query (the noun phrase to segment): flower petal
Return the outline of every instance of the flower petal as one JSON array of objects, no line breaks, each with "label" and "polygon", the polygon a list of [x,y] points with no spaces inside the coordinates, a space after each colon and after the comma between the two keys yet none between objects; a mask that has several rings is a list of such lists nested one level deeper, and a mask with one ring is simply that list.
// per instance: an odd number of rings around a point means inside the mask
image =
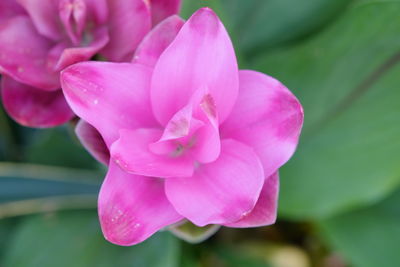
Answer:
[{"label": "flower petal", "polygon": [[18,15],[26,15],[26,13],[22,7],[14,0],[1,0],[0,3],[0,23],[2,23],[6,20]]},{"label": "flower petal", "polygon": [[264,176],[262,166],[257,156],[252,149],[243,144],[233,140],[222,140],[221,154],[215,162],[199,166],[192,177],[182,178],[172,178],[166,180],[166,193],[168,198],[178,212],[195,224],[199,226],[204,226],[210,224],[225,224],[237,221],[251,211],[255,205],[261,191],[264,181]]},{"label": "flower petal", "polygon": [[61,90],[50,92],[45,91],[22,84],[6,76],[2,76],[1,83],[1,89],[3,104],[8,114],[19,123],[25,126],[34,127],[51,127],[63,124],[72,118],[74,115],[72,111],[68,106],[65,100]]},{"label": "flower petal", "polygon": [[103,28],[95,32],[93,41],[85,47],[72,47],[63,49],[61,54],[58,58],[58,60],[54,68],[55,71],[60,71],[66,67],[75,63],[88,60],[91,58],[100,50],[106,45],[109,39],[106,30]]},{"label": "flower petal", "polygon": [[62,86],[65,96],[73,111],[80,117],[96,128],[100,133],[104,139],[108,147],[119,137],[119,130],[123,128],[128,129],[133,129],[143,127],[155,127],[157,124],[150,111],[149,88],[151,70],[144,66],[138,64],[122,63],[96,62],[83,62],[71,66],[65,69],[61,75],[61,80]]},{"label": "flower petal", "polygon": [[23,16],[19,16],[12,19],[7,20],[4,24],[0,25],[0,72],[7,75],[20,82],[46,90],[54,90],[59,88],[59,74],[48,71],[45,58],[53,43],[39,35],[28,17]]},{"label": "flower petal", "polygon": [[163,20],[168,17],[175,14],[178,14],[180,9],[181,4],[181,0],[151,0],[151,5],[152,19],[153,25],[156,25]]},{"label": "flower petal", "polygon": [[222,121],[228,116],[235,102],[238,91],[238,72],[236,59],[232,45],[228,35],[224,27],[214,12],[206,7],[196,12],[184,25],[175,39],[160,57],[156,65],[152,79],[151,98],[153,111],[158,121],[165,125],[171,117],[180,109],[187,104],[194,92],[200,88],[204,87],[208,88],[210,93],[214,99],[217,109],[219,120]]},{"label": "flower petal", "polygon": [[109,165],[110,154],[109,156],[109,151],[103,139],[98,131],[92,126],[88,123],[81,119],[76,125],[75,132],[77,136],[81,143],[90,154],[97,160],[105,165]]},{"label": "flower petal", "polygon": [[149,7],[145,4],[144,0],[115,0],[111,1],[108,1],[109,5],[109,19],[108,23],[109,27],[109,33],[110,41],[101,53],[108,59],[112,61],[127,61],[131,60],[135,49],[146,34],[151,28],[151,17]]},{"label": "flower petal", "polygon": [[158,25],[149,33],[146,36],[138,47],[133,58],[133,62],[143,64],[152,67],[154,67],[159,57],[162,53],[170,44],[174,39],[183,25],[185,21],[178,16],[175,15],[168,18],[163,21]]},{"label": "flower petal", "polygon": [[120,245],[127,246],[136,244],[143,241],[162,228],[177,222],[182,219],[169,202],[165,196],[163,180],[157,178],[143,177],[129,174],[121,170],[115,163],[111,161],[107,175],[100,192],[99,197],[98,209],[100,221],[103,233],[106,239],[111,242]]},{"label": "flower petal", "polygon": [[240,71],[240,88],[238,100],[232,112],[226,122],[220,128],[222,138],[232,138],[253,147],[263,163],[264,171],[266,176],[270,176],[291,157],[296,148],[303,122],[303,111],[299,102],[293,94],[283,85],[278,81],[273,78],[261,73],[253,71]]},{"label": "flower petal", "polygon": [[[30,16],[38,32],[42,35],[54,41],[58,41],[64,33],[61,23],[58,16],[58,1],[50,0],[15,0],[22,6],[23,6]],[[25,40],[31,40],[26,38]]]},{"label": "flower petal", "polygon": [[183,155],[175,157],[168,155],[159,155],[154,153],[150,150],[149,145],[159,140],[162,135],[162,131],[158,129],[140,129],[136,130],[120,130],[120,138],[111,147],[111,156],[121,168],[130,173],[138,175],[160,177],[166,178],[169,177],[187,177],[193,175],[194,166],[194,162],[189,156]]},{"label": "flower petal", "polygon": [[240,220],[236,222],[228,224],[224,226],[241,228],[250,227],[257,227],[269,225],[275,223],[277,215],[277,209],[279,186],[279,176],[277,172],[267,178],[265,182],[259,198],[254,208],[250,213]]},{"label": "flower petal", "polygon": [[85,0],[85,2],[87,7],[88,17],[88,21],[90,22],[94,22],[97,26],[106,22],[108,17],[108,1],[106,0]]}]

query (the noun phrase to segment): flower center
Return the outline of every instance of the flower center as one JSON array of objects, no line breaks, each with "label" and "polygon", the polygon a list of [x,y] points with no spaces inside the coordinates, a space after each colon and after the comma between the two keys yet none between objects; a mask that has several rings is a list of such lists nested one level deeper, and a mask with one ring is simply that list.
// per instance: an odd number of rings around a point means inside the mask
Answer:
[{"label": "flower center", "polygon": [[86,3],[82,0],[62,0],[59,4],[59,15],[67,34],[71,41],[75,45],[79,45],[81,41],[83,31],[84,31],[86,19]]}]

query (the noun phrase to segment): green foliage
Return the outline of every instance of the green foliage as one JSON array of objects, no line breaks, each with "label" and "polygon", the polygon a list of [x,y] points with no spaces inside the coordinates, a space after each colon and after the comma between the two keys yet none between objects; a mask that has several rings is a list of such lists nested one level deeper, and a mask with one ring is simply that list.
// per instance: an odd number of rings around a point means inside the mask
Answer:
[{"label": "green foliage", "polygon": [[68,127],[65,126],[52,129],[38,130],[34,132],[28,145],[25,150],[25,161],[27,162],[50,165],[89,169],[98,167],[98,164],[80,144],[77,138],[73,136],[73,130],[72,126]]},{"label": "green foliage", "polygon": [[385,200],[381,203],[350,213],[339,215],[321,222],[320,226],[322,234],[327,240],[332,247],[343,255],[352,263],[354,267],[374,267],[378,266],[385,267],[389,267],[396,266],[400,261],[399,247],[400,239],[400,191],[397,192]]},{"label": "green foliage", "polygon": [[92,208],[96,207],[96,201],[99,188],[99,183],[94,179],[97,177],[96,173],[56,167],[47,167],[38,165],[14,163],[0,163],[0,218],[26,214],[42,211],[77,208]]},{"label": "green foliage", "polygon": [[71,266],[78,267],[86,267],[90,266],[103,267],[109,266],[144,267],[172,267],[177,266],[177,260],[179,253],[179,242],[167,232],[157,234],[148,240],[139,245],[132,247],[119,247],[106,242],[101,235],[97,216],[95,212],[64,212],[55,214],[41,215],[32,217],[25,220],[19,225],[14,238],[10,243],[3,261],[4,266],[23,267],[67,267]]},{"label": "green foliage", "polygon": [[399,152],[400,148],[400,110],[398,85],[400,81],[399,71],[400,23],[400,2],[378,2],[355,6],[347,11],[337,22],[322,33],[307,41],[291,48],[267,54],[256,62],[257,68],[278,78],[294,91],[302,103],[305,111],[305,124],[302,139],[296,155],[281,171],[282,190],[280,206],[282,215],[290,218],[303,219],[320,218],[377,200],[394,190],[400,182]]}]

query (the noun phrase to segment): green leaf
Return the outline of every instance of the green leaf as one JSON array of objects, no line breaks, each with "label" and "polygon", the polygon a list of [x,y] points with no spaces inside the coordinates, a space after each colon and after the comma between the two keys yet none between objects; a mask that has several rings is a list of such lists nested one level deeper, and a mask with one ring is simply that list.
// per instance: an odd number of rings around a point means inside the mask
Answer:
[{"label": "green leaf", "polygon": [[34,131],[30,146],[29,144],[25,150],[25,161],[32,163],[59,166],[88,169],[98,167],[99,165],[96,160],[92,157],[88,153],[74,136],[73,130],[65,126],[56,128],[43,130],[38,130]]},{"label": "green leaf", "polygon": [[321,0],[312,0],[302,1],[300,5],[298,0],[222,0],[227,17],[231,19],[232,31],[235,33],[237,46],[247,54],[254,54],[260,51],[292,41],[316,30],[330,21],[352,1],[346,0],[337,0],[333,1]]},{"label": "green leaf", "polygon": [[312,0],[304,1],[300,4],[295,0],[188,0],[184,0],[181,15],[186,19],[190,17],[195,11],[202,7],[210,7],[217,13],[227,29],[233,41],[239,61],[239,65],[243,67],[245,60],[245,56],[252,57],[265,50],[286,44],[312,33],[320,29],[331,21],[353,1],[349,0],[337,0],[333,1],[325,0]]},{"label": "green leaf", "polygon": [[400,191],[398,191],[387,199],[380,203],[371,207],[337,216],[323,221],[319,224],[322,236],[327,240],[329,244],[346,258],[355,267],[389,267],[396,266],[400,261],[399,247],[400,239]]},{"label": "green leaf", "polygon": [[305,115],[305,123],[300,145],[294,158],[281,171],[281,192],[280,211],[283,216],[300,219],[320,218],[370,203],[382,198],[393,190],[400,182],[400,137],[400,92],[397,87],[400,82],[400,53],[400,3],[389,1],[360,4],[347,11],[340,20],[316,37],[292,48],[269,54],[258,61],[257,66],[264,72],[276,77],[293,90],[303,104]]},{"label": "green leaf", "polygon": [[87,171],[79,171],[71,169],[44,166],[28,164],[8,163],[3,163],[0,163],[0,218],[39,212],[56,210],[60,209],[95,208],[97,196],[99,189],[99,182],[95,180],[99,174]]},{"label": "green leaf", "polygon": [[112,267],[116,266],[133,267],[173,267],[178,266],[179,248],[179,241],[167,232],[159,233],[155,235],[148,240],[138,245],[131,247],[121,247],[108,243],[102,236],[96,212],[64,212],[46,216],[36,216],[27,219],[22,222],[4,257],[4,266],[23,267],[68,267],[72,266],[77,267],[86,267],[90,266],[103,267]]}]

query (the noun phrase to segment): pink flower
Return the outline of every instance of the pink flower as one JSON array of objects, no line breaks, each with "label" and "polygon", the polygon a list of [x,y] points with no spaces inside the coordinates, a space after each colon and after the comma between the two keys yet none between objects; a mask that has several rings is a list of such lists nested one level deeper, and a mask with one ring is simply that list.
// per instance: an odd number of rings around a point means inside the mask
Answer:
[{"label": "pink flower", "polygon": [[[205,8],[198,10],[185,24],[178,16],[173,16],[160,23],[144,40],[137,50],[133,63],[86,62],[73,65],[62,72],[61,79],[62,87],[68,102],[76,114],[98,130],[110,151],[111,156],[107,175],[100,192],[98,208],[103,233],[109,241],[121,245],[131,245],[141,242],[163,227],[187,219],[199,226],[218,224],[231,227],[252,227],[273,224],[276,218],[278,187],[278,170],[292,155],[296,148],[303,121],[302,107],[293,94],[278,81],[264,74],[248,70],[238,70],[235,53],[225,28],[212,10]],[[92,128],[85,126],[80,136],[94,137]],[[88,147],[97,147],[92,138]],[[104,161],[108,157],[103,154],[100,158]]]},{"label": "pink flower", "polygon": [[10,116],[23,125],[35,127],[49,127],[61,124],[69,120],[73,115],[64,98],[60,89],[59,72],[67,66],[82,61],[88,60],[98,53],[113,61],[122,61],[131,59],[135,49],[153,24],[157,23],[164,18],[178,12],[180,0],[155,0],[151,1],[147,0],[0,0],[0,72],[3,76],[1,81],[3,104]]}]

